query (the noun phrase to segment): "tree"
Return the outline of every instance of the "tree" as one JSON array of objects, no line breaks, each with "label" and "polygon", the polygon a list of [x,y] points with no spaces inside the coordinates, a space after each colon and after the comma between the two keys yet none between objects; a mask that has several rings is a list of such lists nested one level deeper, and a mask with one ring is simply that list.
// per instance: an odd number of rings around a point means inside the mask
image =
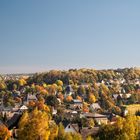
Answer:
[{"label": "tree", "polygon": [[67,103],[68,102],[71,102],[73,100],[72,96],[68,95],[66,98]]},{"label": "tree", "polygon": [[58,94],[58,98],[63,102],[64,98],[63,94],[61,92]]},{"label": "tree", "polygon": [[106,85],[102,83],[100,86],[100,88],[104,93],[108,94],[109,90],[107,86]]},{"label": "tree", "polygon": [[72,133],[66,133],[64,139],[65,140],[73,140],[73,138],[71,134]]},{"label": "tree", "polygon": [[27,84],[26,80],[22,78],[21,79],[20,78],[18,82],[20,86],[25,86],[23,85]]},{"label": "tree", "polygon": [[55,84],[51,85],[48,85],[47,88],[49,94],[51,95],[55,95],[56,89],[57,89],[57,85]]},{"label": "tree", "polygon": [[135,116],[128,116],[125,118],[120,118],[122,117],[117,118],[117,122],[116,123],[112,125],[113,124],[105,125],[101,126],[101,127],[98,134],[99,138],[105,140],[130,140],[128,139],[132,140],[136,140],[138,138],[140,130],[139,126],[140,124],[140,118]]},{"label": "tree", "polygon": [[18,139],[19,138],[21,140],[36,140],[40,139],[44,140],[48,140],[50,135],[49,122],[49,117],[46,112],[44,112],[40,111],[36,109],[34,110],[29,114],[26,112],[21,119],[19,123]]},{"label": "tree", "polygon": [[2,90],[6,89],[6,84],[4,82],[0,81],[0,90]]},{"label": "tree", "polygon": [[58,126],[53,122],[51,122],[49,126],[50,128],[50,133],[49,140],[53,140],[57,138],[58,132]]},{"label": "tree", "polygon": [[82,96],[82,95],[86,94],[86,91],[84,86],[81,86],[79,87],[77,93],[78,91],[78,95]]},{"label": "tree", "polygon": [[93,119],[89,119],[88,122],[88,126],[91,128],[93,128],[95,124]]},{"label": "tree", "polygon": [[135,115],[138,116],[140,116],[140,110],[136,111]]},{"label": "tree", "polygon": [[58,101],[56,96],[52,95],[50,95],[46,97],[46,101],[47,105],[51,106],[56,107],[59,105],[59,101]]},{"label": "tree", "polygon": [[73,140],[82,140],[82,138],[80,134],[78,133],[71,133],[71,134],[73,138]]},{"label": "tree", "polygon": [[62,123],[59,123],[58,129],[58,133],[57,140],[64,140],[65,134],[65,132],[64,127]]},{"label": "tree", "polygon": [[79,96],[77,96],[76,99],[82,101],[82,98]]},{"label": "tree", "polygon": [[90,94],[89,97],[89,101],[91,104],[95,102],[96,100],[95,96],[92,94]]},{"label": "tree", "polygon": [[85,139],[88,140],[95,140],[90,136],[89,136]]},{"label": "tree", "polygon": [[10,137],[10,133],[8,129],[5,125],[1,124],[0,127],[0,140],[8,140]]},{"label": "tree", "polygon": [[89,112],[88,104],[85,102],[83,104],[83,112]]},{"label": "tree", "polygon": [[56,83],[57,85],[62,87],[63,86],[63,82],[61,80],[57,80]]},{"label": "tree", "polygon": [[17,90],[17,84],[13,84],[13,90]]}]

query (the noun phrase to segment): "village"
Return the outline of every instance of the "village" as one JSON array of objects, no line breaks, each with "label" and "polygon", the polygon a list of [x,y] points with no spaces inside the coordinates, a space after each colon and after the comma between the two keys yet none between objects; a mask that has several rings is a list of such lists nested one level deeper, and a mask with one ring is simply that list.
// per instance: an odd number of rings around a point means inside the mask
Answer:
[{"label": "village", "polygon": [[[1,77],[0,90],[0,121],[1,125],[5,125],[9,130],[11,139],[18,139],[18,135],[19,123],[22,116],[25,112],[30,112],[36,108],[40,110],[46,111],[52,117],[51,121],[57,125],[62,124],[64,128],[65,133],[77,133],[81,135],[82,139],[87,139],[89,135],[93,137],[99,134],[98,133],[102,125],[111,125],[115,124],[118,118],[127,116],[128,114],[135,115],[139,113],[140,107],[139,105],[140,101],[140,78],[127,79],[120,76],[122,78],[104,78],[99,80],[92,83],[74,83],[74,80],[69,80],[69,84],[64,83],[62,80],[56,80],[55,83],[49,84],[41,79],[40,84],[36,78],[41,77],[40,73],[39,75],[27,76],[22,75],[15,79],[12,77]],[[127,107],[125,107],[131,105],[136,105],[139,107],[133,113],[128,111]],[[51,75],[52,79],[59,77],[56,71],[51,71],[53,72],[49,72],[48,77]],[[73,73],[82,71],[80,70],[74,70]],[[88,70],[82,70],[85,72],[90,71]],[[116,72],[117,76],[121,73]],[[52,74],[56,75],[52,77]],[[3,80],[7,78],[9,80]],[[133,72],[136,70],[134,68]]]}]

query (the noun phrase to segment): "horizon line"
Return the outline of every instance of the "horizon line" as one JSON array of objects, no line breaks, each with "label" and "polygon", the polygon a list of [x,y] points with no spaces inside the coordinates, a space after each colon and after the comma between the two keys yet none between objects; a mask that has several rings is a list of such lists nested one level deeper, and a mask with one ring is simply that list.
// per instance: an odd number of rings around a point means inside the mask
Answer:
[{"label": "horizon line", "polygon": [[81,67],[75,68],[77,67],[70,68],[72,67],[68,68],[48,68],[40,70],[30,71],[26,72],[28,71],[22,72],[18,72],[18,69],[17,72],[3,72],[5,71],[1,72],[0,71],[0,75],[16,75],[25,74],[23,75],[31,74],[42,73],[46,73],[53,70],[60,71],[67,71],[77,69],[75,70],[86,69],[98,70],[96,71],[101,70],[113,70],[124,69],[128,69],[126,68],[131,69],[132,68],[136,69],[140,69],[140,67],[136,66],[133,66],[129,67],[125,67],[111,68],[97,68],[97,69],[94,67]]}]

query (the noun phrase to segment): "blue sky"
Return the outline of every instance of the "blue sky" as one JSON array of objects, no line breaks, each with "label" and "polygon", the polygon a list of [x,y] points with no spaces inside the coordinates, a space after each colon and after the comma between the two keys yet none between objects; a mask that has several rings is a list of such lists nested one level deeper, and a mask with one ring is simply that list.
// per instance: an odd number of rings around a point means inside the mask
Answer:
[{"label": "blue sky", "polygon": [[86,68],[102,69],[113,68],[136,67],[140,66],[140,7],[140,1],[138,0],[97,0],[0,0],[0,73],[10,73],[31,72],[44,71],[52,69]]}]

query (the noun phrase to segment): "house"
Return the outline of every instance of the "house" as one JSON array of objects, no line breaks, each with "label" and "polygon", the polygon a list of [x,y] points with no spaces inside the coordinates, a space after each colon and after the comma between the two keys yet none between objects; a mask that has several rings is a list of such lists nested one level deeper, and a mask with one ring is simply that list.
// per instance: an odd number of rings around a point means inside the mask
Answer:
[{"label": "house", "polygon": [[57,114],[57,110],[53,108],[55,107],[52,107],[52,108],[52,115],[56,115]]},{"label": "house", "polygon": [[94,118],[98,125],[104,124],[108,124],[108,120],[107,117],[96,117]]},{"label": "house", "polygon": [[131,97],[132,94],[128,93],[127,92],[126,97],[127,99]]},{"label": "house", "polygon": [[61,122],[57,122],[57,124],[62,123],[64,127],[65,132],[78,133],[79,133],[81,126],[77,123],[75,124],[70,122],[70,120],[66,119],[65,119]]},{"label": "house", "polygon": [[78,124],[73,124],[69,123],[65,128],[65,132],[78,133],[79,133],[79,128]]},{"label": "house", "polygon": [[114,100],[117,100],[117,98],[121,98],[122,100],[123,94],[114,94],[112,95]]},{"label": "house", "polygon": [[90,106],[90,110],[95,111],[102,108],[100,106],[98,103],[92,103]]},{"label": "house", "polygon": [[28,105],[30,101],[37,101],[38,100],[35,94],[27,94],[27,95],[24,102],[25,106],[27,103]]},{"label": "house", "polygon": [[24,105],[23,104],[20,108],[20,110],[28,110],[28,107]]},{"label": "house", "polygon": [[9,107],[3,107],[5,106],[1,107],[0,108],[0,113],[2,113],[3,117],[5,114],[7,118],[11,118],[13,115],[13,109],[10,105]]},{"label": "house", "polygon": [[17,114],[21,114],[25,111],[28,110],[28,107],[24,105],[20,105],[22,106],[14,106],[16,107],[12,108],[12,112]]},{"label": "house", "polygon": [[70,109],[77,110],[78,110],[82,109],[83,105],[83,102],[81,100],[73,99],[70,105]]},{"label": "house", "polygon": [[98,125],[105,124],[109,123],[108,122],[108,119],[106,115],[104,115],[96,113],[84,113],[79,115],[81,116],[79,117],[84,118],[82,117],[88,118],[92,118],[96,121]]},{"label": "house", "polygon": [[27,110],[28,110],[28,107],[24,105],[23,105],[19,108],[18,113],[22,113],[21,114]]},{"label": "house", "polygon": [[79,115],[78,111],[76,111],[69,109],[64,109],[64,112],[63,117],[68,119],[69,121],[79,116]]},{"label": "house", "polygon": [[66,86],[65,91],[65,96],[66,98],[69,94],[70,95],[74,94],[74,91],[71,85],[67,85],[69,86]]}]

